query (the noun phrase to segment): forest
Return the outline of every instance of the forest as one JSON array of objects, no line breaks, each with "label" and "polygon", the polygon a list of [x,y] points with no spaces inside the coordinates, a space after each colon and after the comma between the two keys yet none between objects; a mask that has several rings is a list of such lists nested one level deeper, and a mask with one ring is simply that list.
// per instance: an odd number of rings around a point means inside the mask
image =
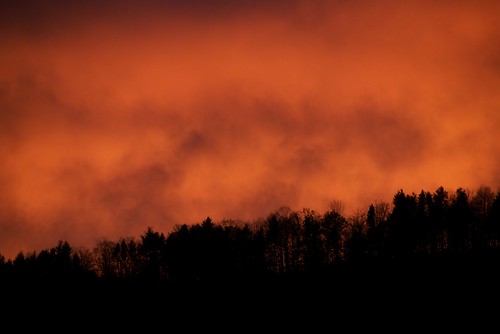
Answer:
[{"label": "forest", "polygon": [[297,277],[331,277],[353,271],[375,269],[381,272],[395,266],[415,267],[421,264],[443,270],[443,265],[466,264],[473,261],[476,266],[482,261],[495,261],[500,250],[500,193],[483,186],[474,192],[460,188],[451,193],[440,187],[433,192],[425,191],[408,194],[400,189],[393,197],[392,203],[380,202],[370,204],[366,211],[359,210],[349,217],[343,217],[342,202],[333,202],[330,210],[320,213],[308,208],[295,212],[287,207],[281,207],[267,216],[250,223],[227,219],[216,223],[209,217],[197,224],[177,226],[167,234],[147,227],[140,238],[126,237],[114,241],[101,239],[93,249],[74,248],[66,241],[61,240],[53,248],[27,253],[20,252],[13,260],[0,256],[0,277],[3,282],[55,281],[104,282],[145,282],[159,285],[169,282],[185,283],[228,282],[255,280],[276,280]]}]

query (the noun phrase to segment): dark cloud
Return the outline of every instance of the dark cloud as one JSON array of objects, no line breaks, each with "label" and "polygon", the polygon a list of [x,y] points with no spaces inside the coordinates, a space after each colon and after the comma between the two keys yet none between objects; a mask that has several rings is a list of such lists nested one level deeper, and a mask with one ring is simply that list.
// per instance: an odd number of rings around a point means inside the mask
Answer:
[{"label": "dark cloud", "polygon": [[53,0],[43,1],[24,0],[20,1],[5,1],[0,4],[0,27],[10,30],[14,30],[31,39],[45,38],[55,35],[70,37],[76,37],[96,26],[102,29],[123,29],[124,25],[138,29],[154,28],[158,22],[163,20],[191,22],[206,24],[212,24],[222,21],[229,22],[237,20],[267,16],[286,16],[297,9],[299,1],[291,0],[268,1],[260,0],[243,0],[239,1],[221,0],[211,0],[207,1],[195,0],[147,0],[139,2],[130,0],[122,1],[71,1]]},{"label": "dark cloud", "polygon": [[370,109],[362,108],[354,111],[351,117],[340,122],[342,130],[347,142],[353,141],[354,147],[350,148],[367,154],[380,168],[389,171],[402,167],[407,167],[418,164],[428,147],[430,139],[425,131],[415,118],[408,116],[407,110],[391,110],[387,112],[380,111],[376,108]]}]

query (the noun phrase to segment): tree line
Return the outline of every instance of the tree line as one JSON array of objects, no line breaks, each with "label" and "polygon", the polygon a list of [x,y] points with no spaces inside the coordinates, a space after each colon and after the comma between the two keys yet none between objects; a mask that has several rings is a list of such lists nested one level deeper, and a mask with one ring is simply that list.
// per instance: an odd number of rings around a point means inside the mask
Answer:
[{"label": "tree line", "polygon": [[500,248],[500,192],[494,192],[488,187],[482,187],[473,193],[461,187],[451,193],[440,187],[433,192],[407,193],[400,189],[394,196],[392,203],[380,202],[373,203],[365,210],[359,210],[348,217],[344,217],[341,202],[335,202],[327,212],[320,213],[308,208],[298,211],[283,207],[251,223],[227,219],[215,223],[209,216],[201,223],[176,226],[168,235],[148,227],[139,238],[131,237],[99,241],[93,249],[73,247],[66,241],[60,241],[52,248],[30,253],[19,252],[13,260],[0,255],[0,278],[7,280],[26,281],[34,280],[56,282],[62,280],[164,282],[204,282],[266,279],[294,275],[318,275],[334,273],[341,268],[363,267],[383,263],[409,263],[417,259],[430,259],[468,254],[495,254]]}]

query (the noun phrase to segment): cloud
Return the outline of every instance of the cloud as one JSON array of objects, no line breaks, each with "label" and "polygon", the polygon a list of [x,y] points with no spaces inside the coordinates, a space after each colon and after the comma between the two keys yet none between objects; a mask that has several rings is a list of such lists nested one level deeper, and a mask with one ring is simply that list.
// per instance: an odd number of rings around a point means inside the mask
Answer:
[{"label": "cloud", "polygon": [[21,249],[29,251],[54,245],[60,238],[92,247],[98,238],[138,235],[149,225],[167,232],[176,224],[199,222],[207,217],[255,220],[284,205],[326,210],[332,198],[345,201],[347,213],[377,200],[389,201],[400,187],[408,191],[433,190],[440,186],[473,188],[482,184],[498,188],[498,145],[500,64],[496,2],[434,2],[304,1],[213,1],[87,2],[1,3],[0,90],[0,175],[2,203],[0,253],[12,256]]}]

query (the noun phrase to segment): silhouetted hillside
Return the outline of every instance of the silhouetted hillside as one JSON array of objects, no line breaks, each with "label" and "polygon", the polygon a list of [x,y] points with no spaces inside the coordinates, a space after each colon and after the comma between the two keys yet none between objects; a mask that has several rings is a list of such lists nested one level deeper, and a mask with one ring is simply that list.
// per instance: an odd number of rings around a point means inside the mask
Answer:
[{"label": "silhouetted hillside", "polygon": [[100,241],[92,250],[74,249],[64,240],[52,248],[26,254],[20,252],[13,260],[0,257],[0,283],[4,290],[4,298],[11,297],[19,303],[30,297],[40,301],[60,298],[68,303],[72,300],[98,302],[94,307],[106,309],[103,300],[126,312],[128,303],[148,309],[152,305],[175,305],[177,309],[207,307],[218,304],[250,307],[256,303],[261,311],[273,312],[274,306],[318,308],[318,301],[332,302],[331,307],[356,307],[356,300],[362,300],[364,307],[373,307],[375,312],[380,302],[393,301],[393,306],[411,301],[426,303],[428,310],[438,306],[437,301],[464,305],[464,301],[477,301],[483,296],[497,298],[500,279],[497,269],[500,264],[500,194],[482,187],[473,196],[461,188],[451,195],[441,187],[432,193],[423,191],[418,194],[406,194],[401,190],[396,193],[392,203],[377,203],[370,205],[366,213],[360,213],[346,218],[336,209],[321,213],[308,209],[294,211],[284,207],[253,223],[227,220],[217,223],[208,218],[199,224],[179,226],[166,235],[149,227],[138,239],[131,237],[113,241]]}]

